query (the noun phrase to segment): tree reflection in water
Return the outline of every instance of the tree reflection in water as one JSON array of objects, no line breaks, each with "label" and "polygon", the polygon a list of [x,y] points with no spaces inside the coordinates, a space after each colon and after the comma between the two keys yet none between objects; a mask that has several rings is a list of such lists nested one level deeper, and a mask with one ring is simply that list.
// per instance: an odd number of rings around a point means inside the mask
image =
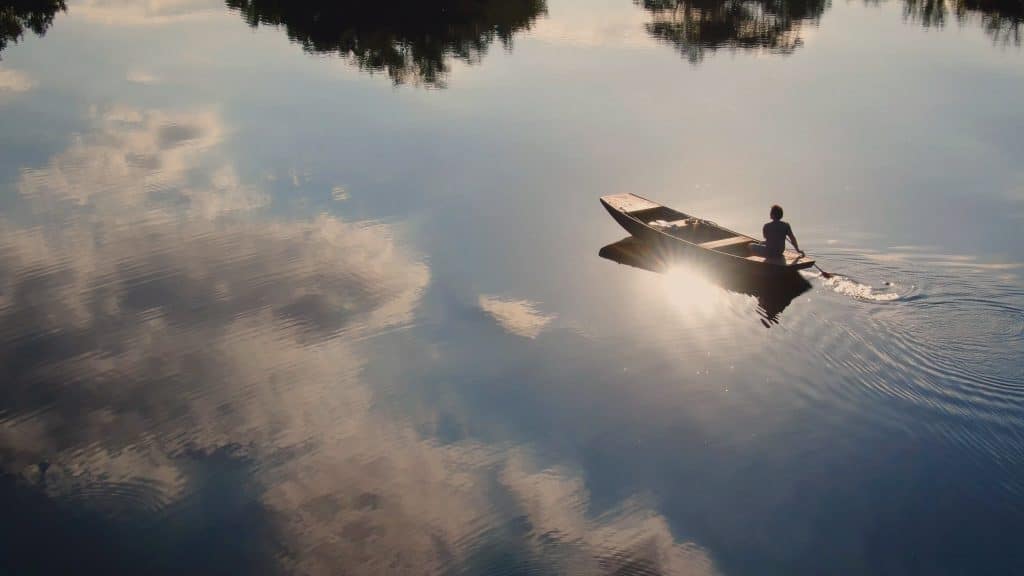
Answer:
[{"label": "tree reflection in water", "polygon": [[42,36],[52,24],[57,11],[66,11],[66,6],[64,0],[14,0],[0,2],[0,53],[4,50],[9,42],[18,42],[24,34],[26,29],[38,35]]},{"label": "tree reflection in water", "polygon": [[[692,63],[700,63],[708,53],[721,49],[738,50],[760,50],[789,55],[802,44],[801,29],[805,24],[817,25],[822,15],[831,6],[831,0],[633,0],[650,13],[652,18],[645,26],[649,35],[674,47]],[[925,27],[943,27],[951,12],[960,23],[977,20],[996,43],[1020,45],[1022,23],[1024,19],[1024,0],[903,0],[905,16]],[[869,4],[879,0],[867,0]]]},{"label": "tree reflection in water", "polygon": [[528,30],[538,17],[546,13],[546,0],[392,0],[388,2],[371,2],[348,0],[333,2],[310,0],[227,0],[227,5],[240,13],[251,26],[268,25],[283,26],[290,38],[310,53],[335,53],[355,63],[360,69],[372,72],[385,71],[396,84],[411,82],[444,88],[450,57],[469,63],[478,63],[496,39],[510,50],[514,34],[522,30]]},{"label": "tree reflection in water", "polygon": [[1024,21],[1024,0],[905,0],[904,13],[910,19],[926,27],[941,27],[946,24],[948,15],[952,13],[959,22],[963,23],[972,20],[978,20],[985,31],[998,44],[1019,46],[1021,42],[1021,28]]},{"label": "tree reflection in water", "polygon": [[800,29],[804,22],[816,23],[829,4],[829,0],[634,0],[652,14],[652,20],[645,26],[651,36],[674,46],[692,63],[701,62],[708,51],[714,52],[720,49],[764,50],[784,54],[792,53],[801,44]]}]

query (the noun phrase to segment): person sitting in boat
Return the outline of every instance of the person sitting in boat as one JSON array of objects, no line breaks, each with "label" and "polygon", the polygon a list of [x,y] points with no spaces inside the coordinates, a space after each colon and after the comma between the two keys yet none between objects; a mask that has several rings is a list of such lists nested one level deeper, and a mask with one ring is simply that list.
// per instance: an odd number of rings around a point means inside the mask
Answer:
[{"label": "person sitting in boat", "polygon": [[802,257],[805,253],[799,248],[798,243],[789,223],[782,221],[783,209],[778,205],[773,205],[770,210],[771,221],[763,226],[764,243],[752,243],[750,247],[752,254],[766,258],[782,258],[785,248],[785,243],[787,236]]}]

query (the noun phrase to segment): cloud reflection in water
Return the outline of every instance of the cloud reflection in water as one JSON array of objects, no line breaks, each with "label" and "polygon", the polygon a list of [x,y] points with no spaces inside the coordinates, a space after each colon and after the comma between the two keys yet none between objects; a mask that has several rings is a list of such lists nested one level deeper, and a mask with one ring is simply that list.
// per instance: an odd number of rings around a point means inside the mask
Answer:
[{"label": "cloud reflection in water", "polygon": [[[296,573],[437,573],[466,559],[491,528],[517,516],[561,542],[557,559],[546,556],[544,546],[525,552],[543,565],[579,565],[591,573],[610,572],[626,558],[649,567],[688,566],[698,573],[711,572],[710,561],[696,546],[676,543],[662,516],[633,502],[611,517],[589,519],[577,499],[533,504],[545,494],[584,490],[581,478],[565,473],[539,473],[525,465],[524,448],[510,452],[469,439],[443,444],[419,433],[413,424],[375,411],[377,387],[364,379],[367,338],[411,324],[430,273],[427,266],[399,247],[389,226],[348,222],[328,215],[296,220],[267,219],[268,196],[242,181],[223,150],[226,128],[215,110],[177,112],[114,106],[90,111],[91,127],[42,167],[22,170],[19,206],[0,220],[0,323],[3,327],[0,359],[8,384],[0,392],[0,466],[52,500],[115,519],[143,513],[162,526],[207,488],[212,472],[190,455],[224,455],[247,462],[237,490],[250,491],[273,524],[280,568]],[[506,301],[497,316],[511,330],[530,336],[551,319]],[[494,489],[512,494],[511,505],[494,501]],[[150,559],[179,553],[169,549],[149,551]],[[236,538],[232,531],[218,530],[212,538]],[[203,508],[202,514],[232,514]]]}]

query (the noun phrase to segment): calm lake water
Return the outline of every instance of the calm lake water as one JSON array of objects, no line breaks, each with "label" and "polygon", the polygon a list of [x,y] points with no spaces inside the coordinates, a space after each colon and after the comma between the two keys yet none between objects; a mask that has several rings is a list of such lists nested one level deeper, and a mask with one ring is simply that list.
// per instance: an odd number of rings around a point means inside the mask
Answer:
[{"label": "calm lake water", "polygon": [[[499,0],[272,2],[268,0],[0,1],[0,574],[1024,574],[1024,173],[1024,5],[1018,0],[851,1]],[[651,271],[647,256],[600,207],[599,196],[631,191],[741,231],[758,232],[772,203],[782,204],[802,244],[834,278],[805,273],[806,286],[778,291],[723,283],[676,262]]]}]

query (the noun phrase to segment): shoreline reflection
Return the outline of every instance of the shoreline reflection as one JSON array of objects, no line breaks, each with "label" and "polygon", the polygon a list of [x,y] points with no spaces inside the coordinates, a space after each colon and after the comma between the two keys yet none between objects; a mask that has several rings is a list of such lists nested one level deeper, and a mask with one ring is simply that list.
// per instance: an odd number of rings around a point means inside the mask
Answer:
[{"label": "shoreline reflection", "polygon": [[477,0],[473,2],[391,0],[386,3],[369,3],[350,0],[335,2],[316,0],[282,3],[269,0],[226,0],[227,7],[241,15],[251,27],[268,26],[283,27],[292,42],[300,44],[306,53],[319,54],[335,53],[367,73],[386,72],[395,85],[410,83],[445,88],[451,58],[471,64],[479,63],[495,40],[499,40],[506,50],[511,50],[514,34],[530,29],[537,18],[547,14],[546,0]]},{"label": "shoreline reflection", "polygon": [[64,0],[24,0],[16,2],[5,1],[0,3],[0,54],[4,50],[9,42],[17,43],[21,40],[27,29],[38,36],[44,36],[47,31],[53,23],[57,12],[65,12],[67,8]]},{"label": "shoreline reflection", "polygon": [[995,44],[1021,46],[1021,27],[1024,22],[1024,3],[1017,0],[904,0],[904,14],[911,22],[918,22],[923,28],[943,28],[946,24],[947,15],[952,14],[958,24],[964,24],[975,18]]},{"label": "shoreline reflection", "polygon": [[[831,0],[804,0],[789,3],[766,0],[633,0],[634,4],[648,12],[651,20],[644,26],[649,37],[673,47],[692,64],[700,64],[708,54],[723,49],[734,51],[761,51],[774,54],[790,55],[803,45],[802,28],[805,24],[817,27],[822,16],[831,8]],[[945,27],[949,18],[960,24],[976,22],[997,46],[1021,45],[1021,28],[1024,23],[1024,4],[1017,0],[902,0],[903,15],[907,21],[915,23],[926,29]],[[865,4],[877,5],[885,0],[865,0]]]},{"label": "shoreline reflection", "polygon": [[[797,273],[770,280],[723,274],[708,270],[707,278],[715,285],[731,292],[754,296],[758,303],[758,310],[762,324],[766,327],[779,323],[779,316],[793,300],[810,289],[811,285],[803,276]],[[632,237],[626,237],[614,243],[602,247],[599,252],[600,257],[622,264],[661,274],[668,273],[675,263],[670,255]]]},{"label": "shoreline reflection", "polygon": [[805,21],[815,25],[830,5],[830,0],[808,0],[790,3],[780,3],[763,0],[633,0],[650,14],[652,20],[644,26],[652,38],[671,45],[693,64],[701,63],[707,52],[715,52],[720,49],[741,50],[763,50],[771,53],[790,54],[802,45],[801,28]]}]

